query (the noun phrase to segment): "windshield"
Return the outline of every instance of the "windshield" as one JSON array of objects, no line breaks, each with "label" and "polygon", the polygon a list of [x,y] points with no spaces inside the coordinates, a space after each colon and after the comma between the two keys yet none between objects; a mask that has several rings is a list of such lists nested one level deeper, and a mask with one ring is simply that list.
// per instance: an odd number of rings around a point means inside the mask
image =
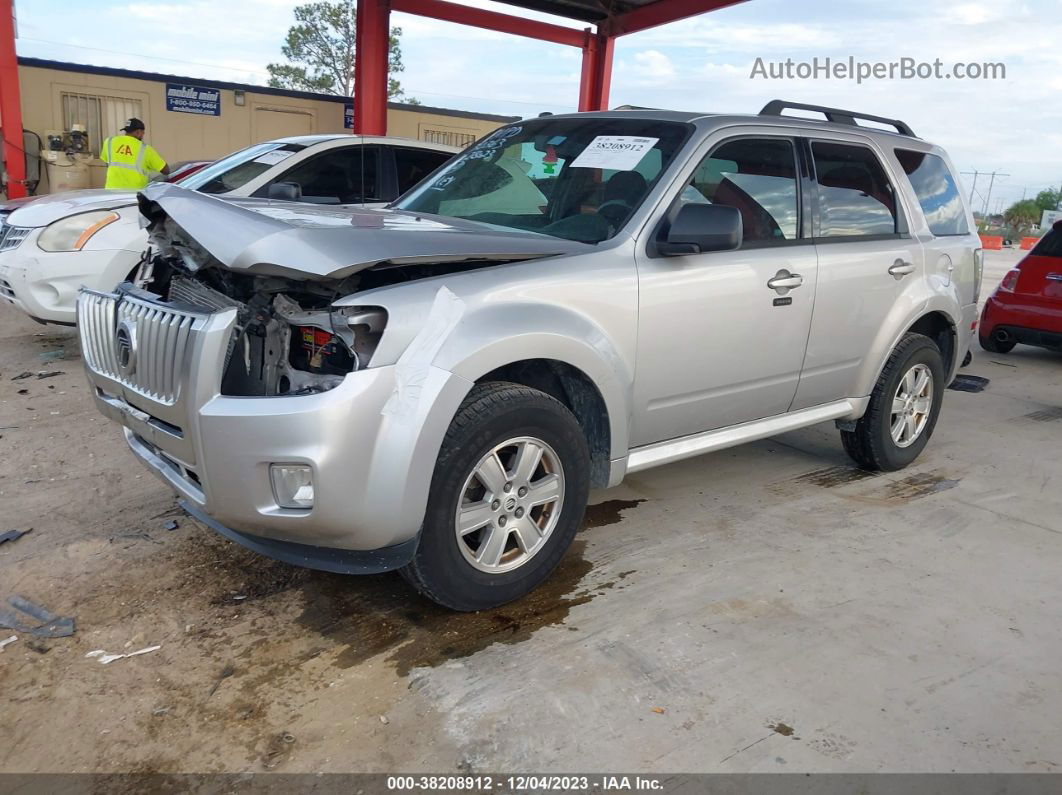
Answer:
[{"label": "windshield", "polygon": [[643,200],[690,133],[690,125],[639,119],[593,118],[542,118],[499,129],[451,160],[448,165],[394,204],[395,208],[471,220],[590,243],[597,243],[615,235]]},{"label": "windshield", "polygon": [[205,193],[216,194],[226,193],[239,188],[286,158],[305,148],[299,144],[288,144],[273,142],[259,144],[240,150],[205,167],[199,171],[177,182],[180,186]]}]

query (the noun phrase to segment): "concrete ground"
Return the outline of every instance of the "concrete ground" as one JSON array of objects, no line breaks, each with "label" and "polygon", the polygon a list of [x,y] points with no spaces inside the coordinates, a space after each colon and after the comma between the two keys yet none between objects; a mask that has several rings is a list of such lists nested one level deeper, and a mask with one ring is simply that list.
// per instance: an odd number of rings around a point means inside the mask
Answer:
[{"label": "concrete ground", "polygon": [[[942,419],[925,454],[908,471],[872,475],[851,468],[831,423],[633,476],[620,487],[597,495],[576,545],[548,585],[520,603],[478,615],[451,615],[413,596],[397,576],[347,578],[291,568],[257,557],[177,514],[171,494],[130,458],[117,431],[90,406],[72,332],[37,326],[2,306],[0,320],[0,530],[33,527],[32,534],[0,546],[0,597],[19,593],[78,621],[74,637],[38,642],[23,634],[0,653],[0,771],[651,771],[1055,771],[1062,765],[1061,681],[1062,532],[1062,355],[1021,347],[1004,357],[977,351],[967,372],[992,379],[982,394],[947,391]],[[160,650],[102,665],[86,651],[129,652],[158,644]],[[992,254],[985,287],[996,283],[1017,254]],[[53,378],[11,379],[37,370],[63,370]],[[42,363],[41,354],[61,348],[68,358]]]}]

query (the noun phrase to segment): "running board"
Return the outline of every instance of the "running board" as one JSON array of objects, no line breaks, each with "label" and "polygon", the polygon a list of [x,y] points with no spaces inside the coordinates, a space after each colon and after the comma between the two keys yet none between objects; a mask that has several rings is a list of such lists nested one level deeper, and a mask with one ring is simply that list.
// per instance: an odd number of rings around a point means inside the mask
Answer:
[{"label": "running board", "polygon": [[629,452],[626,470],[628,474],[783,433],[826,421],[845,418],[854,419],[860,417],[865,411],[870,398],[851,398],[835,402],[733,426],[635,448]]}]

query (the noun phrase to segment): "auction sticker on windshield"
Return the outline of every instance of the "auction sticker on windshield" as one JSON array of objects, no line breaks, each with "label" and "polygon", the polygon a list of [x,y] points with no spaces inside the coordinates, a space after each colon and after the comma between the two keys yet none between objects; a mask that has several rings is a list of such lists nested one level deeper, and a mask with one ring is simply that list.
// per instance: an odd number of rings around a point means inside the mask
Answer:
[{"label": "auction sticker on windshield", "polygon": [[590,143],[570,165],[570,167],[597,168],[624,171],[633,170],[649,150],[658,142],[660,138],[631,136],[597,136]]},{"label": "auction sticker on windshield", "polygon": [[281,162],[296,153],[285,150],[273,150],[263,154],[255,159],[255,162],[271,165]]}]

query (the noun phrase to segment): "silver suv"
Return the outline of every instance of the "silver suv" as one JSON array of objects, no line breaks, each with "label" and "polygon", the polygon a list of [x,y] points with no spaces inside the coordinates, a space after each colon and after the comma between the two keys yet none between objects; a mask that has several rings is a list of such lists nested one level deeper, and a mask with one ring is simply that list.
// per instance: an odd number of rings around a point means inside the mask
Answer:
[{"label": "silver suv", "polygon": [[[845,449],[862,468],[896,470],[914,461],[930,439],[947,385],[967,352],[975,325],[982,256],[947,155],[899,122],[846,111],[773,102],[758,115],[720,115],[638,110],[541,117],[503,127],[455,157],[387,209],[355,209],[249,200],[227,201],[171,185],[152,186],[139,197],[152,245],[136,280],[112,293],[84,290],[78,316],[85,361],[100,411],[123,425],[130,449],[179,494],[188,513],[232,540],[286,562],[338,572],[367,573],[398,569],[419,592],[455,610],[479,610],[519,598],[545,579],[563,556],[580,524],[590,489],[617,485],[626,474],[824,421],[836,420]],[[825,122],[787,116],[793,107],[822,112]]]}]

